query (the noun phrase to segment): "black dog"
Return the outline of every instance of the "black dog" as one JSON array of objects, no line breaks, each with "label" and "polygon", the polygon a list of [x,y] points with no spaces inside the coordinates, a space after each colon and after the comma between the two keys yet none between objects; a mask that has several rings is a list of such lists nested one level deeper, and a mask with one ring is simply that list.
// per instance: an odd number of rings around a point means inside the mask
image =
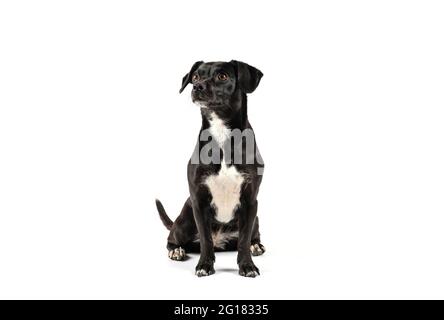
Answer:
[{"label": "black dog", "polygon": [[[259,276],[259,271],[252,261],[252,255],[261,255],[266,251],[260,240],[256,199],[262,178],[263,164],[254,139],[254,135],[247,116],[247,93],[252,93],[258,85],[263,75],[258,69],[238,61],[205,63],[201,61],[194,64],[188,74],[183,77],[181,93],[189,82],[193,84],[192,100],[201,107],[202,125],[198,142],[194,153],[188,164],[188,177],[190,196],[186,201],[180,215],[173,224],[167,215],[160,201],[156,200],[157,209],[164,224],[170,231],[167,247],[169,251],[169,257],[174,260],[183,260],[187,252],[200,252],[201,256],[196,268],[196,276],[206,276],[214,273],[215,251],[238,250],[239,275],[250,277]],[[234,133],[241,134],[241,138],[236,140]],[[212,161],[205,160],[205,155]]]}]

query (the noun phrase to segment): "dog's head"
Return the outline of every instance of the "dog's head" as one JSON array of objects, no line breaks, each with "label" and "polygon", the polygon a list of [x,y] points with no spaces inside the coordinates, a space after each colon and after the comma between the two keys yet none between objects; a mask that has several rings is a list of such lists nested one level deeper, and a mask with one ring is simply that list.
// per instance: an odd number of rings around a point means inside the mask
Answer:
[{"label": "dog's head", "polygon": [[193,86],[191,95],[193,102],[205,108],[215,108],[223,106],[229,106],[233,98],[237,97],[241,94],[251,93],[256,89],[263,75],[261,71],[243,62],[233,60],[229,62],[211,62],[205,63],[201,61],[194,63],[191,69],[183,78],[180,94],[190,82]]}]

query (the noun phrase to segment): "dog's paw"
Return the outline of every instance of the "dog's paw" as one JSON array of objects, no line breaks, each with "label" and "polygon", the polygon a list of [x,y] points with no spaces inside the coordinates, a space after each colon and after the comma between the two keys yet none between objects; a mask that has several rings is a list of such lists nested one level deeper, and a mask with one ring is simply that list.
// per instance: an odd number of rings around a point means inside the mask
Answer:
[{"label": "dog's paw", "polygon": [[196,266],[196,270],[195,274],[199,277],[208,276],[214,274],[215,272],[213,265],[213,263],[200,263]]},{"label": "dog's paw", "polygon": [[258,243],[251,245],[250,248],[251,254],[254,256],[258,256],[264,254],[266,250],[265,251],[265,247],[262,244]]},{"label": "dog's paw", "polygon": [[170,259],[177,261],[181,261],[185,259],[186,255],[185,251],[183,248],[179,247],[169,251],[168,255]]},{"label": "dog's paw", "polygon": [[249,277],[253,277],[253,278],[259,275],[260,275],[259,270],[254,264],[253,262],[247,262],[245,263],[240,263],[239,266],[239,274],[242,276]]}]

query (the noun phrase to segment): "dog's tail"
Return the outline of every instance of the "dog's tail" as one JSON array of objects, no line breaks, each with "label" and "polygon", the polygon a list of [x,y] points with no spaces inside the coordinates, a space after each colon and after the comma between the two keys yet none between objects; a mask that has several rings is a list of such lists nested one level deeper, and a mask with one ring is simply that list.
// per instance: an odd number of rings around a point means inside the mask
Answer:
[{"label": "dog's tail", "polygon": [[162,222],[168,230],[171,230],[173,223],[171,219],[168,216],[161,202],[157,199],[156,200],[156,205],[160,218]]}]

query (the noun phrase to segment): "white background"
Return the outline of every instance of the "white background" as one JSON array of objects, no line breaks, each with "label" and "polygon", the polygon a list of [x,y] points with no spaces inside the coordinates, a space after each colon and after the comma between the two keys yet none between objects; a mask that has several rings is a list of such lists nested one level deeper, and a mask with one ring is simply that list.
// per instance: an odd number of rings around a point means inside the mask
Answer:
[{"label": "white background", "polygon": [[[141,298],[145,299],[328,298],[444,298],[444,149],[444,9],[441,1],[222,1],[1,1],[0,14],[0,298]],[[243,60],[263,71],[264,79],[249,100],[249,116],[267,168],[258,200],[263,242],[269,251],[255,259],[262,276],[252,280],[237,276],[236,253],[217,254],[215,276],[199,279],[193,275],[197,255],[182,263],[169,261],[165,247],[167,234],[157,215],[153,199],[160,197],[170,215],[176,218],[187,195],[186,165],[196,141],[200,123],[199,109],[190,102],[189,87],[182,95],[178,94],[182,77],[196,60]]]}]

